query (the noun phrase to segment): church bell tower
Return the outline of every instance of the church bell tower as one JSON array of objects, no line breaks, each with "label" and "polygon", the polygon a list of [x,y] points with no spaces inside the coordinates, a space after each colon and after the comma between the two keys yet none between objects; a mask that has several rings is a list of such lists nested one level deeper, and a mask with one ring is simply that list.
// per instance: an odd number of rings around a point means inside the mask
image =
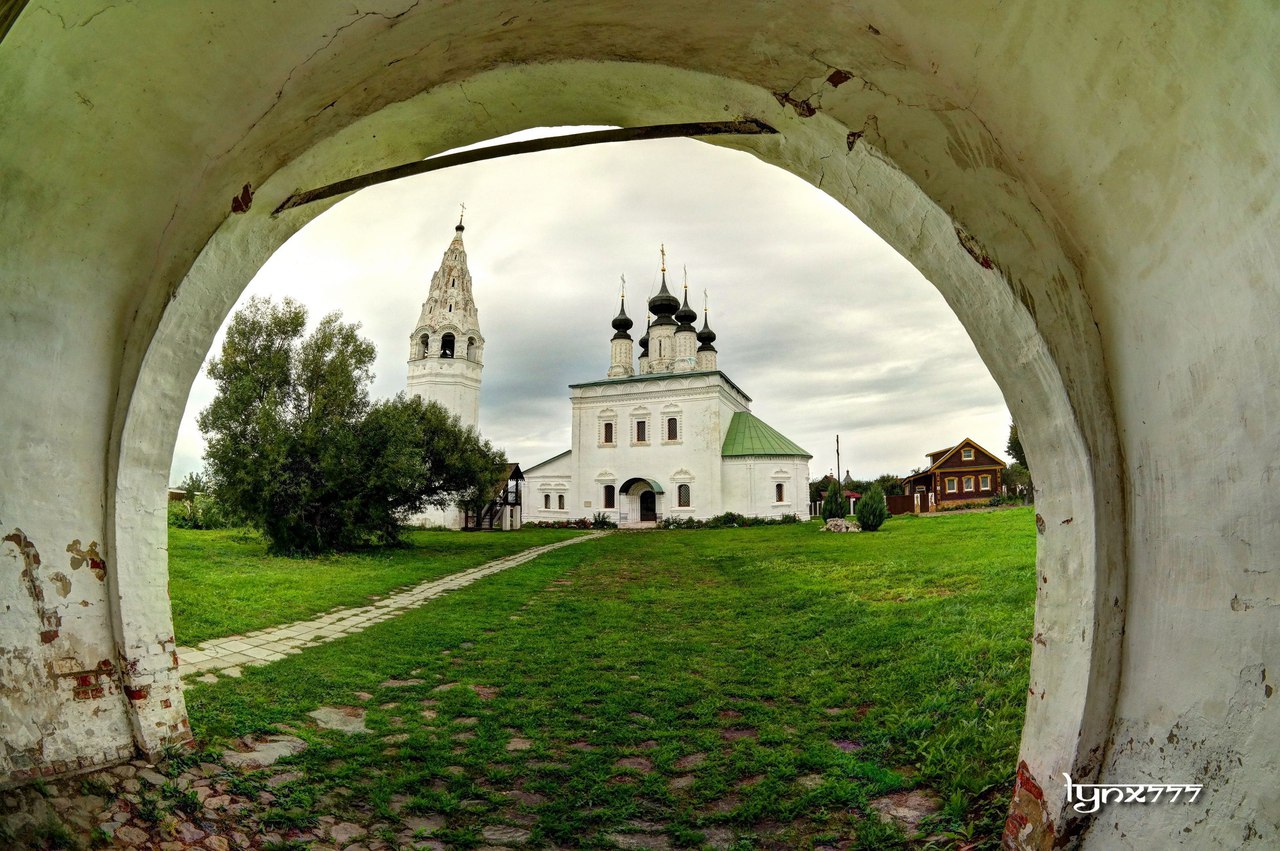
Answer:
[{"label": "church bell tower", "polygon": [[407,391],[427,401],[436,401],[458,417],[464,427],[479,428],[479,403],[484,340],[479,331],[478,314],[472,292],[472,279],[468,269],[463,239],[464,227],[460,216],[454,236],[432,278],[427,298],[410,339],[410,358],[408,362]]}]

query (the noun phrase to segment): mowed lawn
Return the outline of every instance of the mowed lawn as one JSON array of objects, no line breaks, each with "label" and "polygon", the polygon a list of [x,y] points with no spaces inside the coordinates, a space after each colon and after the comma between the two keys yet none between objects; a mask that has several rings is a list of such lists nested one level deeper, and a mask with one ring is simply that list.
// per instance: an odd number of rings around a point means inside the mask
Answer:
[{"label": "mowed lawn", "polygon": [[177,642],[185,645],[312,617],[332,608],[364,605],[373,596],[478,565],[532,547],[552,543],[583,534],[575,530],[527,529],[507,534],[483,534],[442,531],[416,531],[407,533],[404,546],[372,548],[358,553],[305,559],[268,556],[265,539],[244,529],[200,531],[169,528],[169,586]]},{"label": "mowed lawn", "polygon": [[[530,847],[907,848],[906,836],[877,819],[871,802],[889,793],[917,789],[938,795],[943,809],[923,827],[948,846],[970,841],[995,848],[1012,782],[1026,696],[1034,595],[1034,524],[1030,508],[991,513],[892,519],[877,534],[824,534],[813,524],[721,530],[619,533],[563,549],[486,579],[362,632],[216,684],[193,684],[186,693],[193,729],[208,746],[284,723],[312,743],[304,754],[236,782],[246,795],[268,787],[275,799],[262,817],[289,836],[313,828],[319,816],[331,815],[395,836],[410,822],[451,848],[478,847],[498,830],[526,830]],[[322,706],[363,708],[370,733],[351,735],[316,728],[305,713]],[[264,785],[280,771],[297,772],[296,778]]]}]

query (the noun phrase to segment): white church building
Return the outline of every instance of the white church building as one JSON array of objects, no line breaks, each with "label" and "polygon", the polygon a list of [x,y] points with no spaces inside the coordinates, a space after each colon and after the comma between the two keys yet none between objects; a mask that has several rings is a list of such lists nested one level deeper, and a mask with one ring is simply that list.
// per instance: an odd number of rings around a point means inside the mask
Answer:
[{"label": "white church building", "polygon": [[661,289],[648,303],[646,329],[636,357],[624,301],[612,323],[611,362],[606,378],[571,385],[571,448],[525,471],[524,520],[571,520],[603,512],[624,527],[668,517],[708,518],[730,511],[753,516],[803,515],[807,510],[810,454],[750,412],[751,398],[717,367],[716,333],[712,332],[704,311],[702,329],[694,329],[697,313],[689,307],[686,283],[683,304],[668,291],[664,251]]}]

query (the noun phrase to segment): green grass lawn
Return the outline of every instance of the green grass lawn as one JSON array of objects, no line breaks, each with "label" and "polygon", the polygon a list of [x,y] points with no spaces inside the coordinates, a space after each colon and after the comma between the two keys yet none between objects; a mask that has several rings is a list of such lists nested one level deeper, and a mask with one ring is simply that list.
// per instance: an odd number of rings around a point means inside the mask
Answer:
[{"label": "green grass lawn", "polygon": [[169,586],[177,641],[185,645],[307,618],[336,607],[365,605],[370,597],[478,565],[532,547],[545,545],[584,533],[572,530],[526,529],[513,533],[468,533],[441,531],[408,532],[404,547],[371,548],[359,553],[302,559],[267,555],[265,540],[248,530],[197,531],[169,528]]},{"label": "green grass lawn", "polygon": [[[870,798],[917,787],[937,792],[945,805],[929,830],[995,847],[1012,783],[1026,694],[1034,597],[1034,528],[1031,508],[985,514],[891,519],[877,534],[822,534],[812,524],[727,530],[620,533],[560,550],[479,582],[368,630],[213,685],[195,684],[186,693],[193,729],[208,744],[287,723],[312,744],[287,767],[302,778],[272,788],[272,824],[303,828],[326,812],[394,834],[403,818],[433,816],[443,822],[432,835],[458,849],[484,845],[483,831],[504,823],[533,831],[530,842],[592,848],[645,847],[636,838],[659,836],[678,848],[731,838],[735,848],[905,848],[906,838],[868,814]],[[312,727],[305,713],[321,705],[364,707],[371,735],[345,735]],[[280,767],[236,781],[250,794]]]}]

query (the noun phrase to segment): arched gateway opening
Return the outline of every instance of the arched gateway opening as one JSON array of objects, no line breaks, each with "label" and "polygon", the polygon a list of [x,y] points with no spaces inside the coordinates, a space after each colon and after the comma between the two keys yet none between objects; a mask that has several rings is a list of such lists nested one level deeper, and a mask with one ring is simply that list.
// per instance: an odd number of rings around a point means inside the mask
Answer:
[{"label": "arched gateway opening", "polygon": [[[1205,749],[1233,763],[1262,709],[1244,673],[1239,680],[1169,685],[1177,701],[1157,703],[1121,683],[1127,588],[1145,593],[1126,678],[1174,664],[1161,637],[1181,626],[1215,636],[1193,656],[1206,669],[1254,670],[1261,626],[1216,624],[1267,595],[1243,584],[1226,614],[1147,618],[1201,606],[1145,579],[1182,558],[1202,567],[1199,587],[1232,600],[1213,528],[1180,549],[1164,499],[1170,469],[1212,475],[1198,460],[1173,449],[1203,425],[1206,411],[1231,407],[1231,391],[1211,387],[1197,352],[1236,369],[1230,353],[1262,336],[1214,325],[1163,358],[1137,335],[1131,354],[1125,316],[1144,314],[1146,292],[1187,295],[1212,276],[1178,246],[1219,236],[1218,268],[1242,277],[1274,275],[1274,257],[1255,260],[1241,234],[1265,233],[1278,217],[1274,167],[1220,174],[1212,190],[1259,198],[1247,218],[1216,204],[1212,220],[1165,200],[1201,167],[1252,151],[1210,137],[1194,153],[1168,147],[1187,136],[1153,127],[1189,111],[1213,126],[1236,126],[1221,98],[1205,101],[1117,44],[1145,40],[1167,21],[1119,11],[1086,21],[1044,3],[1033,15],[992,5],[943,22],[899,4],[872,4],[857,16],[825,2],[775,7],[672,9],[568,5],[542,19],[481,4],[350,14],[350,8],[258,10],[246,29],[242,8],[211,12],[244,37],[223,42],[205,37],[215,22],[166,8],[120,7],[68,27],[65,19],[28,7],[0,44],[0,78],[29,82],[10,94],[2,173],[16,175],[1,233],[15,332],[5,335],[9,397],[25,400],[5,415],[9,439],[39,444],[23,465],[10,465],[0,502],[14,557],[32,559],[30,541],[105,540],[108,586],[95,603],[62,625],[85,658],[110,662],[122,688],[117,703],[86,708],[51,671],[53,657],[26,637],[6,633],[5,681],[49,683],[47,694],[26,695],[42,717],[39,741],[18,736],[4,766],[9,779],[114,759],[134,745],[151,754],[186,735],[166,591],[164,489],[184,398],[216,332],[246,282],[283,241],[326,205],[270,214],[298,189],[534,126],[663,124],[711,117],[760,117],[779,135],[727,142],[807,180],[846,206],[933,281],[963,323],[1017,419],[1037,474],[1040,582],[1025,731],[1007,843],[1042,849],[1089,827],[1089,819],[1066,806],[1060,778],[1142,780],[1138,773],[1191,771],[1202,758],[1178,747],[1157,758],[1143,743],[1158,725],[1193,728]],[[1162,46],[1212,92],[1226,89],[1213,57],[1258,51],[1270,33],[1244,13],[1190,23],[1163,36]],[[1188,826],[1214,802],[1241,814],[1239,828],[1208,830],[1185,842],[1269,835],[1253,763],[1202,798]],[[1144,808],[1109,819],[1117,829],[1183,841],[1182,812]],[[1223,498],[1239,499],[1240,539],[1274,540],[1252,486]],[[1242,457],[1274,458],[1275,441],[1247,429],[1219,443]],[[1217,305],[1249,330],[1272,311],[1229,292]],[[94,414],[49,431],[43,413],[69,393]],[[162,49],[142,60],[123,49],[143,32],[169,32]],[[1063,87],[1085,58],[1105,69],[1095,86]],[[1208,665],[1223,636],[1246,658],[1227,666]],[[1133,174],[1147,170],[1153,196],[1131,191]],[[1274,363],[1273,346],[1235,354]],[[1142,114],[1120,123],[1113,104]]]},{"label": "arched gateway opening", "polygon": [[[1071,264],[1025,190],[1004,194],[998,206],[1015,208],[1025,221],[1018,240],[1061,294],[1029,311],[1034,294],[1011,289],[996,249],[983,246],[876,148],[850,139],[850,128],[822,115],[806,116],[757,86],[654,66],[566,63],[480,73],[466,84],[467,94],[506,104],[482,129],[463,121],[427,149],[416,133],[432,117],[460,110],[457,87],[428,91],[369,115],[315,144],[263,181],[252,210],[225,218],[163,312],[142,364],[120,439],[116,502],[158,500],[166,468],[150,448],[172,445],[182,406],[166,412],[157,400],[183,396],[219,323],[263,261],[316,211],[305,208],[271,216],[276,203],[301,185],[323,183],[349,172],[352,161],[395,162],[479,139],[491,133],[553,123],[668,123],[678,116],[728,108],[731,114],[760,116],[780,130],[780,138],[741,140],[733,143],[821,187],[865,221],[937,285],[974,339],[1021,427],[1038,472],[1041,515],[1059,518],[1057,528],[1038,542],[1041,573],[1053,589],[1065,585],[1070,603],[1045,594],[1038,609],[1037,631],[1063,639],[1036,646],[1032,664],[1032,692],[1047,698],[1029,701],[1022,756],[1027,780],[1044,786],[1050,801],[1016,800],[1034,822],[1052,818],[1056,788],[1038,778],[1089,776],[1108,721],[1117,670],[1098,661],[1116,657],[1122,587],[1109,569],[1122,538],[1113,463],[1091,463],[1095,454],[1116,451],[1106,396],[1092,351],[1077,345],[1055,352],[1042,332],[1044,323],[1071,329],[1074,341],[1095,336]],[[143,575],[164,574],[164,561],[148,542],[164,543],[163,517],[116,511],[115,551]],[[150,703],[131,707],[140,743],[152,750],[164,739],[152,732],[182,721],[180,690],[170,681],[165,710]],[[118,627],[165,632],[168,614],[122,586]],[[639,486],[631,495],[637,521],[659,516],[655,489]],[[150,675],[165,680],[168,660]],[[1063,380],[1064,361],[1070,363],[1071,385]],[[631,96],[617,98],[619,81]]]}]

